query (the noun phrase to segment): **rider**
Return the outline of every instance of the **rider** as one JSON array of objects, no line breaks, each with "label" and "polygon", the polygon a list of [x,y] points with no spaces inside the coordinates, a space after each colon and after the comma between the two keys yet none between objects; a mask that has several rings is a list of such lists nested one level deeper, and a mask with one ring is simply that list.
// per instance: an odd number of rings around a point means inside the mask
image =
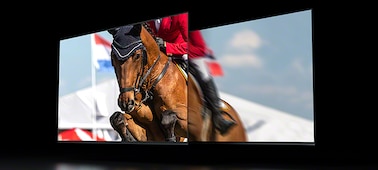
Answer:
[{"label": "rider", "polygon": [[201,88],[212,112],[214,116],[213,118],[215,126],[220,132],[222,134],[226,133],[236,122],[231,120],[227,120],[222,117],[220,109],[221,105],[221,101],[214,81],[205,63],[205,59],[206,55],[211,55],[207,46],[199,30],[189,32],[188,25],[188,14],[185,13],[180,14],[149,21],[149,24],[155,34],[157,43],[162,51],[172,58],[182,58],[189,62],[189,69],[193,69],[196,73],[197,79],[199,79]]}]

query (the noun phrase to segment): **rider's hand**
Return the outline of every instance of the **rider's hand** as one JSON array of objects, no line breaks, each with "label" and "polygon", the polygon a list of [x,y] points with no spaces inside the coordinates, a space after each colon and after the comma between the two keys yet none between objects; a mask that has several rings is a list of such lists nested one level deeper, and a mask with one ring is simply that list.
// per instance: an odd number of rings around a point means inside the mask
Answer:
[{"label": "rider's hand", "polygon": [[165,54],[166,52],[166,43],[162,38],[158,37],[156,37],[156,41],[160,49],[160,51],[164,52]]}]

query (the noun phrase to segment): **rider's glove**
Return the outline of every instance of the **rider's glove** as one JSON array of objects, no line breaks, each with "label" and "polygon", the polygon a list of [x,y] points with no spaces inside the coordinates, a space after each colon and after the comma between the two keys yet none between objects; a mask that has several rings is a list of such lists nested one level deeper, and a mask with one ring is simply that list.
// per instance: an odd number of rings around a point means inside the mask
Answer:
[{"label": "rider's glove", "polygon": [[156,41],[160,49],[160,51],[164,52],[166,55],[166,43],[162,38],[158,37],[156,37]]}]

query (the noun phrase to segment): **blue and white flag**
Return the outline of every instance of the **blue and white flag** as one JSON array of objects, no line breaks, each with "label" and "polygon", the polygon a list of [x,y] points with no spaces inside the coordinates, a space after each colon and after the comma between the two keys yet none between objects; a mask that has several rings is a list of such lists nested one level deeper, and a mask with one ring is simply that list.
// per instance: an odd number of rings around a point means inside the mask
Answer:
[{"label": "blue and white flag", "polygon": [[93,34],[91,34],[91,48],[92,56],[94,63],[93,63],[97,71],[104,72],[113,72],[114,70],[113,66],[111,64],[111,58],[110,54],[111,52],[111,43],[99,35],[95,33]]}]

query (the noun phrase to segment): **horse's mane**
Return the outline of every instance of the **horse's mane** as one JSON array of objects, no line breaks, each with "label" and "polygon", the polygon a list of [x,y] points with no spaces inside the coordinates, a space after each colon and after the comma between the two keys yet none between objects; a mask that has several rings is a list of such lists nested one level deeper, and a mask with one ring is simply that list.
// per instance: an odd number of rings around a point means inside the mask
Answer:
[{"label": "horse's mane", "polygon": [[142,23],[141,23],[143,27],[147,30],[154,39],[156,39],[156,36],[152,30],[152,29],[149,23],[148,22],[144,22]]}]

